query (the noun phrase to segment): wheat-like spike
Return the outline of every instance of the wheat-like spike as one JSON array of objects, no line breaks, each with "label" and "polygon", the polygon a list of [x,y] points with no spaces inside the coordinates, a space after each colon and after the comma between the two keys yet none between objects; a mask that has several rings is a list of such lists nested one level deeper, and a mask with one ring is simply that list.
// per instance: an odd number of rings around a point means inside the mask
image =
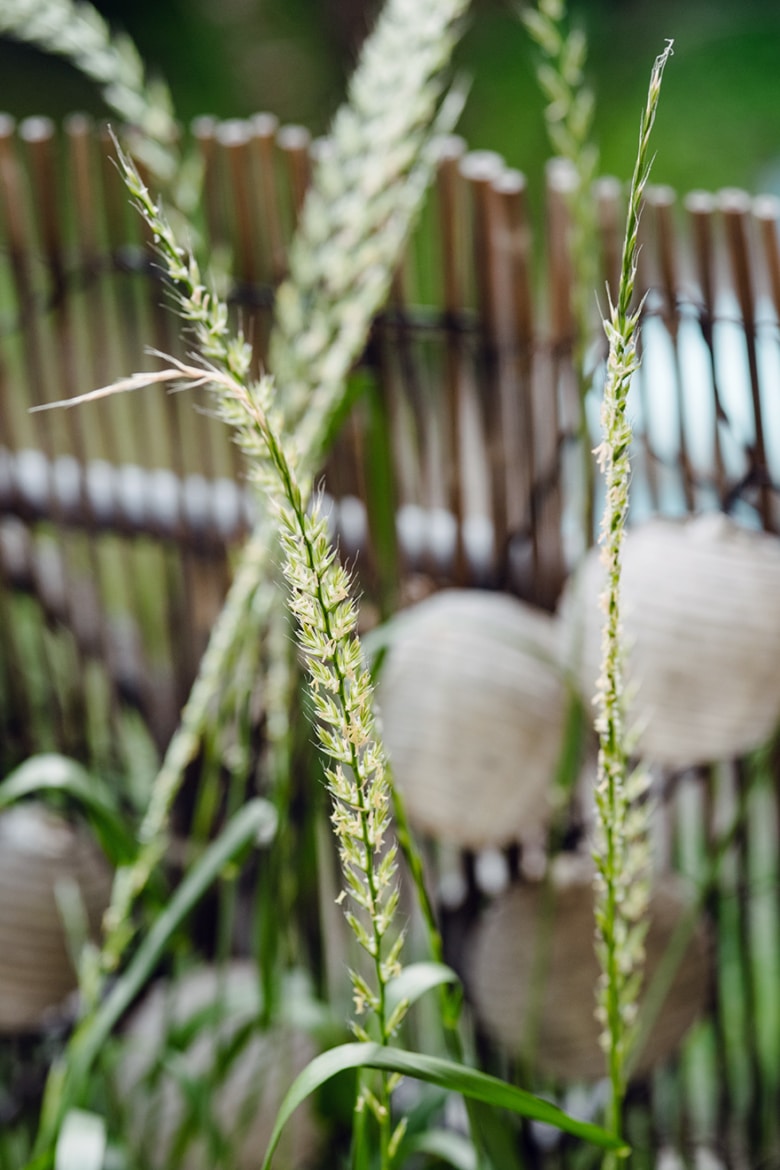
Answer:
[{"label": "wheat-like spike", "polygon": [[462,106],[462,95],[453,90],[445,101],[446,72],[468,0],[388,0],[365,47],[350,86],[347,104],[338,112],[315,165],[312,182],[291,251],[289,276],[278,292],[269,363],[279,387],[288,427],[304,427],[300,446],[319,455],[328,424],[341,395],[346,376],[364,346],[372,318],[383,303],[413,219],[420,206],[436,162],[435,141],[439,134],[451,130]]}]

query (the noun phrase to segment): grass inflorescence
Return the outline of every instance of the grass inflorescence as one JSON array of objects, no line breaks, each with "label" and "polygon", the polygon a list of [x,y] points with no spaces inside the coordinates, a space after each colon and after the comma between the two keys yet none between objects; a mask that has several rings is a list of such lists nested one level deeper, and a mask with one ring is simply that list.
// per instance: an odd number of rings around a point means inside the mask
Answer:
[{"label": "grass inflorescence", "polygon": [[672,50],[671,41],[653,66],[647,103],[642,115],[637,156],[631,184],[618,296],[604,325],[610,347],[602,408],[603,440],[597,453],[607,489],[600,536],[607,581],[602,596],[604,615],[601,673],[597,693],[597,727],[600,744],[596,801],[598,814],[595,856],[597,868],[597,947],[602,969],[599,1002],[611,1089],[610,1125],[619,1133],[626,1078],[625,1068],[640,988],[649,896],[647,825],[640,803],[645,785],[641,770],[629,776],[623,676],[624,645],[620,605],[621,559],[629,500],[631,430],[626,411],[629,388],[638,365],[637,338],[642,305],[633,308],[640,214],[644,189],[650,172],[649,142],[659,100],[663,72]]}]

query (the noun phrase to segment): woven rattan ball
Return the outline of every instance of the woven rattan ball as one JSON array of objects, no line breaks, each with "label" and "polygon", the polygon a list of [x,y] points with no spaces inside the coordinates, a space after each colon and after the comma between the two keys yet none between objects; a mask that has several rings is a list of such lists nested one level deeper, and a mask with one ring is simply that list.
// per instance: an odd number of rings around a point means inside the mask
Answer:
[{"label": "woven rattan ball", "polygon": [[466,589],[441,592],[402,614],[392,626],[387,656],[382,667],[377,695],[382,728],[396,783],[404,798],[411,823],[424,832],[465,847],[498,846],[537,833],[548,821],[552,783],[563,740],[565,697],[559,669],[558,631],[553,619],[509,596]]},{"label": "woven rattan ball", "polygon": [[[537,1070],[561,1081],[595,1080],[605,1075],[605,1058],[599,1043],[599,1026],[595,1017],[595,991],[599,974],[594,947],[593,879],[589,862],[555,870],[550,888],[536,883],[517,886],[488,910],[476,930],[468,961],[468,984],[479,1019],[496,1043],[518,1055],[531,1055]],[[705,1010],[709,986],[709,952],[705,930],[696,929],[643,1051],[638,1054],[637,1075],[649,1070],[673,1053],[690,1025]],[[658,880],[652,896],[650,924],[646,940],[646,987],[653,975],[688,904],[677,881],[668,876]]]},{"label": "woven rattan ball", "polygon": [[0,814],[0,1032],[12,1033],[35,1031],[44,1024],[47,1013],[58,1007],[77,986],[77,976],[70,955],[62,911],[70,903],[80,917],[83,908],[92,934],[96,936],[110,896],[111,872],[101,851],[86,829],[78,828],[38,803],[25,803]]},{"label": "woven rattan ball", "polygon": [[[309,1034],[288,1024],[276,1024],[264,1033],[257,1022],[260,1008],[257,967],[247,961],[234,961],[219,971],[211,967],[195,969],[175,981],[158,982],[131,1017],[123,1038],[122,1055],[116,1071],[116,1087],[128,1110],[127,1132],[136,1155],[149,1170],[167,1170],[183,1126],[194,1133],[180,1163],[183,1170],[208,1170],[213,1164],[208,1133],[216,1131],[230,1149],[230,1166],[237,1170],[255,1170],[262,1164],[278,1109],[291,1083],[316,1053]],[[318,1127],[311,1107],[301,1107],[285,1130],[273,1163],[283,1170],[301,1170],[312,1162],[320,1143]],[[194,1121],[187,1114],[187,1084],[206,1090]]]},{"label": "woven rattan ball", "polygon": [[[625,545],[622,586],[623,622],[628,650],[627,678],[631,696],[631,718],[639,735],[638,750],[647,759],[668,766],[681,767],[733,757],[763,744],[780,719],[780,543],[775,537],[741,528],[720,514],[683,522],[656,520],[628,533]],[[592,552],[566,588],[560,609],[566,646],[585,699],[594,694],[599,667],[602,611],[597,603],[604,572],[597,553]]]}]

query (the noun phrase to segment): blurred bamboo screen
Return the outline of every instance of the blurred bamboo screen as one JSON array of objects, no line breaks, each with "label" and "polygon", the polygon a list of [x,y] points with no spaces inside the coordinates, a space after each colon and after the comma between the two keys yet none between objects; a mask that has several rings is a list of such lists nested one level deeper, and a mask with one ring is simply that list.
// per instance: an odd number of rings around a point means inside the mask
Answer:
[{"label": "blurred bamboo screen", "polygon": [[[229,579],[231,555],[251,525],[252,506],[228,432],[208,417],[207,400],[150,388],[76,410],[28,414],[29,406],[74,396],[155,362],[143,349],[182,352],[140,219],[128,208],[106,133],[74,115],[59,134],[47,120],[0,118],[0,759],[4,771],[34,751],[63,750],[95,765],[111,761],[111,728],[118,711],[138,711],[161,747],[171,733]],[[584,531],[582,456],[598,442],[598,372],[588,409],[591,434],[582,436],[573,350],[572,275],[567,240],[569,171],[558,161],[547,167],[544,221],[534,222],[524,177],[490,152],[469,152],[461,139],[443,141],[436,185],[355,376],[358,395],[323,473],[342,547],[357,563],[365,597],[378,603],[413,579],[501,588],[552,610],[566,575],[593,536]],[[643,331],[644,360],[635,399],[634,518],[722,509],[749,525],[777,532],[780,473],[780,200],[730,191],[677,198],[665,187],[648,191],[639,283],[646,298]],[[262,366],[287,248],[318,144],[303,130],[262,114],[248,122],[198,120],[191,132],[204,164],[205,221],[210,245],[232,256],[231,302]],[[718,1059],[726,1072],[714,1096],[760,1128],[775,1112],[779,1054],[765,1054],[760,1017],[766,994],[766,947],[751,950],[745,899],[757,857],[777,873],[777,831],[755,853],[749,826],[778,824],[777,796],[764,789],[754,794],[723,869],[718,917],[743,945],[721,959],[725,991],[744,1003],[743,1031],[717,1030]],[[705,783],[705,769],[691,773],[669,821],[671,847],[684,859],[692,839],[717,838],[746,789],[746,772],[737,764]],[[616,288],[624,193],[617,180],[603,179],[596,186],[601,287]],[[659,1125],[682,1123],[676,1106]]]},{"label": "blurred bamboo screen", "polygon": [[[0,121],[0,177],[2,340],[0,352],[2,569],[7,588],[28,590],[49,618],[71,631],[75,658],[107,663],[111,688],[126,691],[157,719],[157,738],[165,739],[190,680],[227,579],[226,551],[245,533],[251,514],[228,433],[192,408],[192,400],[152,389],[80,410],[29,416],[26,408],[102,385],[144,363],[144,345],[177,352],[176,329],[138,218],[128,209],[106,136],[75,115],[60,137],[46,120]],[[524,177],[493,154],[467,151],[461,139],[443,143],[436,189],[363,358],[373,389],[349,421],[330,461],[326,488],[342,501],[343,543],[360,554],[366,581],[371,581],[371,542],[354,499],[391,507],[398,518],[401,570],[423,568],[439,580],[500,585],[550,608],[578,546],[566,547],[577,505],[577,386],[572,365],[571,269],[567,246],[567,168],[555,162],[547,170],[545,225],[532,225]],[[779,449],[769,395],[777,374],[780,273],[776,201],[732,192],[687,197],[680,225],[672,191],[655,188],[648,199],[640,281],[648,296],[646,329],[664,373],[641,377],[634,499],[648,511],[748,508],[763,527],[775,528]],[[192,128],[205,165],[205,208],[210,243],[232,253],[235,283],[230,297],[263,364],[275,287],[285,271],[285,251],[307,183],[313,145],[305,131],[263,115],[247,122],[200,120]],[[35,721],[22,663],[34,658],[16,643],[15,623],[3,622],[7,719],[28,734]],[[615,287],[623,209],[620,184],[605,178],[596,188],[603,280]],[[681,393],[691,333],[698,339],[695,420]],[[391,436],[389,494],[366,431],[380,426]],[[154,555],[164,562],[165,594],[143,588]],[[667,401],[670,423],[659,427],[652,400],[658,390]],[[726,390],[743,398],[734,416],[725,405]]]},{"label": "blurred bamboo screen", "polygon": [[[107,662],[113,684],[141,694],[157,678],[168,700],[151,703],[163,739],[190,680],[227,579],[226,551],[246,532],[251,513],[228,434],[185,398],[151,389],[80,410],[29,415],[28,406],[71,396],[149,364],[143,346],[179,352],[176,331],[139,218],[127,206],[106,135],[74,115],[59,136],[47,120],[0,121],[1,329],[0,349],[2,562],[6,585],[30,591],[47,616],[71,630],[76,655]],[[326,487],[342,506],[342,542],[359,556],[368,593],[376,569],[359,499],[372,508],[391,507],[398,520],[400,573],[422,568],[438,580],[498,585],[552,608],[566,572],[582,547],[579,412],[574,371],[566,165],[553,161],[546,174],[546,222],[533,224],[524,177],[489,152],[471,152],[456,137],[443,143],[436,187],[368,346],[361,371],[371,386],[344,429],[327,470]],[[658,187],[648,194],[639,280],[646,299],[644,375],[638,380],[634,510],[677,513],[711,508],[750,513],[749,522],[776,529],[780,422],[770,396],[777,385],[780,276],[777,200],[730,191],[689,195],[679,216],[673,191]],[[205,163],[205,211],[210,244],[233,255],[232,303],[263,365],[276,285],[285,272],[285,253],[316,149],[306,131],[261,114],[250,122],[197,120],[192,131]],[[596,186],[602,287],[616,287],[623,209],[620,183],[606,178]],[[12,626],[4,622],[6,686],[20,703],[21,661]],[[166,596],[144,596],[145,561],[155,550],[165,563]],[[377,454],[376,428],[390,436],[388,468]],[[121,551],[111,573],[100,550],[104,544]],[[15,726],[30,724],[15,711]]]},{"label": "blurred bamboo screen", "polygon": [[[75,115],[60,137],[44,118],[0,122],[1,312],[1,454],[2,564],[7,585],[32,591],[46,613],[73,631],[77,651],[138,675],[144,656],[166,645],[168,662],[152,663],[173,687],[167,718],[184,695],[226,581],[226,550],[246,532],[251,514],[228,433],[193,408],[192,399],[150,390],[75,411],[29,415],[26,407],[78,394],[146,364],[143,346],[180,352],[149,247],[112,166],[110,140]],[[387,425],[392,508],[399,519],[401,569],[425,569],[436,578],[502,586],[551,608],[577,548],[579,391],[572,367],[571,263],[567,251],[567,166],[554,162],[546,170],[546,222],[533,225],[524,177],[489,152],[471,152],[456,137],[443,143],[436,187],[363,359],[373,390],[347,423],[327,470],[326,490],[346,503],[343,538],[371,578],[371,545],[353,498],[367,498],[382,469],[365,432]],[[767,406],[778,371],[779,264],[778,201],[733,191],[690,194],[678,216],[674,192],[655,187],[644,216],[640,284],[647,291],[646,366],[640,380],[634,484],[635,509],[647,511],[750,510],[752,521],[774,530],[780,441]],[[273,299],[317,144],[304,131],[261,114],[249,122],[197,121],[192,128],[204,162],[208,242],[233,256],[233,303],[263,365]],[[623,214],[621,184],[605,178],[597,186],[602,286],[615,287]],[[167,610],[158,596],[155,633],[132,628],[143,564],[138,545],[158,545],[167,560]],[[125,613],[101,572],[101,543],[122,543]]]},{"label": "blurred bamboo screen", "polygon": [[[150,389],[74,410],[29,415],[29,406],[69,397],[151,364],[144,347],[182,351],[139,217],[128,208],[106,133],[75,114],[59,135],[45,119],[0,120],[0,397],[3,439],[0,449],[0,553],[6,590],[28,594],[53,628],[68,630],[74,667],[98,661],[107,669],[110,705],[124,698],[140,706],[162,743],[172,728],[227,582],[229,554],[251,524],[251,507],[228,434],[187,396]],[[500,586],[552,609],[567,571],[583,549],[581,455],[596,443],[597,405],[583,445],[572,356],[571,264],[567,246],[569,171],[557,160],[547,167],[545,223],[533,224],[524,177],[489,152],[469,152],[461,139],[443,141],[436,185],[357,373],[364,391],[335,446],[324,481],[338,508],[341,545],[358,559],[367,596],[388,581],[421,569],[436,581]],[[646,301],[645,364],[638,384],[633,498],[636,515],[720,508],[776,530],[780,417],[770,398],[780,381],[778,200],[730,191],[689,195],[679,216],[673,191],[658,187],[648,193],[639,281]],[[316,149],[306,131],[261,114],[249,122],[198,120],[191,130],[205,166],[205,216],[210,245],[233,256],[230,300],[263,365],[275,292]],[[50,638],[14,621],[2,622],[7,765],[33,748],[43,714],[60,747],[73,749],[62,689],[75,672],[48,664],[31,690],[29,663],[47,661],[44,643],[35,654],[24,638]],[[602,286],[616,287],[623,209],[621,184],[603,178],[596,189]],[[396,517],[397,553],[372,548],[373,512]]]}]

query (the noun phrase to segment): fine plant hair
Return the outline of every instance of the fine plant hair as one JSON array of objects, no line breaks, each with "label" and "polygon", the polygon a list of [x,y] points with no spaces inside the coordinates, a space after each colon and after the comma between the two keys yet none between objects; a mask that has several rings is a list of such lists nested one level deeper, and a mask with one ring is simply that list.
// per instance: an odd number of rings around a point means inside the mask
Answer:
[{"label": "fine plant hair", "polygon": [[596,225],[593,185],[598,165],[598,150],[592,139],[594,106],[594,95],[586,80],[587,39],[582,28],[569,28],[566,0],[539,0],[538,6],[523,9],[523,22],[542,55],[536,70],[537,81],[547,103],[544,112],[548,138],[554,154],[569,163],[572,183],[568,196],[570,218],[570,250],[573,273],[571,304],[574,324],[573,365],[577,377],[580,406],[580,439],[583,467],[583,534],[585,546],[589,547],[593,540],[594,468],[590,457],[585,400],[592,385],[593,369],[588,367],[587,349],[591,338],[591,325],[597,276]]},{"label": "fine plant hair", "polygon": [[595,847],[597,950],[602,972],[598,993],[598,1013],[604,1029],[603,1042],[607,1056],[611,1095],[609,1123],[614,1132],[620,1134],[626,1083],[626,1066],[641,985],[650,891],[646,778],[641,769],[629,775],[623,676],[624,643],[621,622],[621,560],[629,498],[631,430],[626,411],[629,386],[638,367],[637,340],[642,305],[632,309],[636,272],[639,221],[643,195],[650,171],[649,141],[656,115],[664,69],[673,49],[671,41],[653,66],[645,110],[642,114],[637,155],[631,184],[617,298],[604,325],[609,347],[601,416],[603,439],[597,452],[606,492],[600,539],[607,581],[601,598],[604,612],[601,669],[596,698],[599,741],[598,781],[596,790],[597,834]]}]

